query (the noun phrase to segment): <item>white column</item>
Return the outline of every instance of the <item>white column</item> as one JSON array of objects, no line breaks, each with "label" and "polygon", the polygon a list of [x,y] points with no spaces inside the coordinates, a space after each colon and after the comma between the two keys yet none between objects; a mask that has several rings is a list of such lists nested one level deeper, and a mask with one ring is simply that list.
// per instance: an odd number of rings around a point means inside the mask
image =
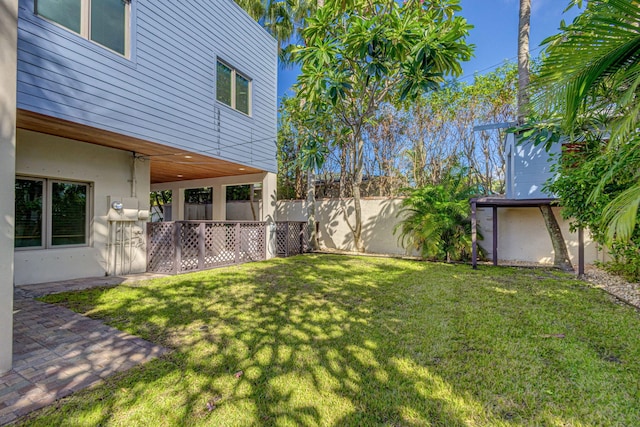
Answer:
[{"label": "white column", "polygon": [[179,186],[177,186],[172,188],[172,221],[180,221],[184,220],[185,216],[185,199],[184,194],[186,189]]},{"label": "white column", "polygon": [[219,184],[211,184],[212,192],[212,204],[213,202],[212,212],[213,220],[218,221],[226,221],[226,186]]},{"label": "white column", "polygon": [[273,173],[266,173],[262,182],[262,195],[263,215],[262,220],[268,222],[267,245],[267,258],[275,257],[276,253],[276,241],[275,230],[276,212],[277,190],[277,175]]},{"label": "white column", "polygon": [[16,144],[16,93],[17,71],[17,24],[18,0],[0,0],[0,273],[0,373],[11,369],[12,359],[13,327],[14,228],[15,216],[15,166]]}]

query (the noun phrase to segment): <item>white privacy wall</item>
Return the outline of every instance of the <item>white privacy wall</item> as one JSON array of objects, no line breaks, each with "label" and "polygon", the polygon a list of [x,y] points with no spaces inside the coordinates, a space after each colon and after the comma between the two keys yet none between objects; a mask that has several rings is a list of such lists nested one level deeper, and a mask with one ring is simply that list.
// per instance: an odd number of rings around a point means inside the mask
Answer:
[{"label": "white privacy wall", "polygon": [[[395,226],[398,222],[396,215],[400,209],[401,199],[381,198],[368,198],[361,201],[363,225],[362,236],[366,252],[371,253],[403,255],[407,253],[400,244],[397,237],[393,232]],[[319,239],[321,247],[328,249],[333,249],[347,251],[355,251],[351,231],[348,224],[354,225],[354,207],[352,199],[324,199],[316,202],[316,220],[319,224]],[[293,200],[295,201],[281,201],[277,203],[276,217],[277,221],[306,221],[306,201]]]},{"label": "white privacy wall", "polygon": [[[543,264],[553,264],[554,253],[551,241],[539,208],[498,208],[498,259],[505,262],[514,261],[532,262]],[[478,208],[478,228],[484,239],[478,243],[485,249],[488,258],[492,258],[493,228],[491,208]],[[578,256],[578,233],[569,231],[569,222],[562,219],[560,208],[555,207],[553,210],[562,231],[572,264],[577,268]],[[585,263],[592,263],[597,260],[602,260],[605,255],[591,239],[589,233],[585,231]]]},{"label": "white privacy wall", "polygon": [[[538,208],[499,208],[498,213],[498,259],[505,262],[515,261],[548,264],[553,264],[553,248],[540,212]],[[367,198],[362,200],[363,220],[363,240],[367,252],[394,255],[407,255],[407,251],[402,247],[393,231],[402,218],[398,216],[402,198]],[[325,199],[316,201],[316,219],[319,223],[319,241],[322,248],[349,251],[355,250],[347,219],[353,223],[353,201],[349,199],[339,200]],[[276,221],[306,221],[306,202],[299,200],[277,202]],[[479,242],[486,251],[488,259],[492,258],[492,209],[478,209],[478,220],[479,230],[485,239]],[[578,247],[577,233],[569,233],[569,222],[562,220],[559,208],[553,208],[565,237],[572,262],[577,265]],[[585,232],[585,262],[592,263],[598,259],[602,260],[604,255],[590,239],[589,235]]]}]

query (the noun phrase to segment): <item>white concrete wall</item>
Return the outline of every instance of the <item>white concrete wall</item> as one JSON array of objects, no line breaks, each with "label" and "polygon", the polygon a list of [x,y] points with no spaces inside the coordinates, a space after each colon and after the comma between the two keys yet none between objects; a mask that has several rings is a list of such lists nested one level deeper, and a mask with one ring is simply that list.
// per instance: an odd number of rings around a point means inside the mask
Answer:
[{"label": "white concrete wall", "polygon": [[[408,252],[402,247],[393,231],[399,220],[396,216],[400,209],[401,199],[397,198],[366,198],[361,200],[363,227],[362,238],[366,252],[374,253],[404,255]],[[316,201],[316,220],[319,224],[319,242],[322,248],[355,251],[352,234],[348,224],[354,225],[354,208],[352,199],[324,199]],[[294,200],[292,201],[279,201],[277,205],[277,221],[306,221],[306,201]]]},{"label": "white concrete wall", "polygon": [[[227,201],[226,206],[226,219],[233,221],[253,221],[253,214],[250,205],[250,201]],[[258,201],[254,201],[254,208],[256,215],[257,220],[262,217],[262,200]]]},{"label": "white concrete wall", "polygon": [[[500,262],[518,261],[533,262],[543,264],[553,264],[554,252],[541,212],[538,208],[498,208],[498,258]],[[488,259],[492,258],[493,235],[492,208],[478,208],[478,227],[484,238],[479,244],[486,250]],[[571,262],[577,267],[578,257],[578,232],[571,233],[569,229],[569,222],[562,219],[560,208],[553,208],[554,213],[560,225],[570,257]],[[589,233],[585,230],[585,263],[592,263],[597,260],[602,261],[608,259],[605,251],[599,250],[598,246],[593,242]]]},{"label": "white concrete wall", "polygon": [[[15,251],[15,284],[18,285],[105,275],[108,269],[107,261],[109,257],[107,247],[109,231],[114,232],[113,222],[110,229],[108,218],[111,199],[128,200],[132,195],[131,181],[132,177],[132,154],[128,152],[34,132],[18,129],[17,148],[16,175],[69,180],[92,183],[92,189],[90,231],[90,243],[88,247],[44,249],[21,249]],[[146,249],[144,243],[145,221],[135,221],[132,230],[135,236],[131,261],[131,272],[142,272],[146,270]],[[150,185],[149,162],[138,159],[136,163],[136,190],[138,209],[148,210]]]},{"label": "white concrete wall", "polygon": [[[546,264],[553,264],[553,248],[541,214],[538,208],[499,208],[498,213],[498,257],[502,262],[517,261]],[[366,198],[362,200],[363,218],[363,239],[367,252],[398,255],[409,254],[402,248],[392,230],[402,219],[397,217],[402,199]],[[316,219],[320,224],[319,242],[322,248],[350,251],[355,250],[351,233],[346,221],[345,211],[353,223],[353,207],[352,200],[335,200],[328,199],[316,201]],[[306,221],[306,202],[299,200],[277,202],[277,221]],[[478,226],[485,239],[478,243],[486,250],[488,258],[492,258],[492,209],[478,209]],[[569,250],[572,262],[577,265],[578,240],[577,233],[569,233],[569,222],[562,219],[559,209],[553,208],[559,222]],[[585,231],[585,261],[591,263],[606,256],[591,240],[589,234]]]},{"label": "white concrete wall", "polygon": [[17,26],[18,0],[0,0],[0,372],[11,370],[13,335],[13,320],[14,232],[15,180],[16,126],[17,39]]}]

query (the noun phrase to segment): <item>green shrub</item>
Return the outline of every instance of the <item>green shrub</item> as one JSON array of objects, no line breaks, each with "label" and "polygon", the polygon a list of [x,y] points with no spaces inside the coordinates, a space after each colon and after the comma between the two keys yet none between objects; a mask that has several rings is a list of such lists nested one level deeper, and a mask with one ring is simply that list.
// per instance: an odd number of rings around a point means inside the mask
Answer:
[{"label": "green shrub", "polygon": [[409,190],[409,195],[402,203],[402,210],[397,214],[404,217],[394,230],[394,234],[399,231],[399,239],[403,247],[416,250],[425,259],[449,261],[462,261],[470,259],[471,253],[471,227],[469,199],[474,195],[476,188],[467,184],[465,170],[457,168],[447,173],[440,183],[435,185],[427,185],[421,188]]}]

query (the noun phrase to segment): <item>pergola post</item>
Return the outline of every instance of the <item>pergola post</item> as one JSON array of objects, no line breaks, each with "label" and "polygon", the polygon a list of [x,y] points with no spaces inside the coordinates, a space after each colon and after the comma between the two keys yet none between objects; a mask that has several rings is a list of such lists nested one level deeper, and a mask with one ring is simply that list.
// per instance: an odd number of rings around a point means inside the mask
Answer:
[{"label": "pergola post", "polygon": [[498,265],[498,214],[497,206],[492,207],[493,237],[492,247],[493,265],[496,266]]},{"label": "pergola post", "polygon": [[471,199],[471,223],[472,231],[471,229],[472,237],[472,268],[477,270],[477,228],[476,199]]},{"label": "pergola post", "polygon": [[584,229],[580,226],[578,229],[578,277],[582,277],[584,274],[585,267],[584,244]]}]

